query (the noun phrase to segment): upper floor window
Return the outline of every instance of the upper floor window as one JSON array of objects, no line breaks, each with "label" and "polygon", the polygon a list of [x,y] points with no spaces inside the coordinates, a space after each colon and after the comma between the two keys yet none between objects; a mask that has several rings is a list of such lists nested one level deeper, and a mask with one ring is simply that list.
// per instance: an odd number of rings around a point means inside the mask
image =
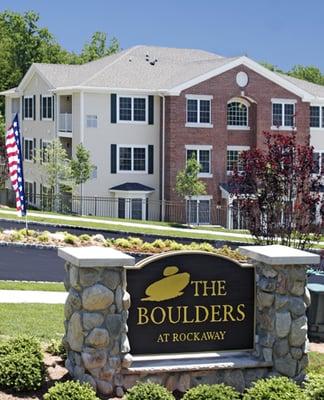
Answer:
[{"label": "upper floor window", "polygon": [[123,121],[127,122],[147,122],[147,116],[148,112],[147,107],[147,97],[129,97],[118,96],[118,118],[119,122]]},{"label": "upper floor window", "polygon": [[295,106],[296,100],[288,100],[272,99],[272,129],[278,129],[293,128],[295,125]]},{"label": "upper floor window", "polygon": [[324,175],[324,152],[314,152],[313,155],[313,171],[311,171],[315,174],[319,174]]},{"label": "upper floor window", "polygon": [[34,106],[35,108],[34,100],[34,96],[26,96],[23,98],[23,102],[24,110],[23,115],[24,119],[34,119]]},{"label": "upper floor window", "polygon": [[28,161],[33,161],[34,153],[34,139],[24,138],[24,159]]},{"label": "upper floor window", "polygon": [[316,106],[310,106],[310,127],[317,128],[324,128],[324,107]]},{"label": "upper floor window", "polygon": [[187,160],[188,160],[193,157],[195,158],[200,165],[201,168],[199,173],[198,176],[203,177],[211,177],[211,154],[212,146],[205,145],[199,146],[192,145],[187,145],[186,148],[186,156]]},{"label": "upper floor window", "polygon": [[147,146],[118,146],[118,172],[122,171],[145,172],[147,171]]},{"label": "upper floor window", "polygon": [[97,128],[97,115],[87,115],[86,118],[86,124],[87,128]]},{"label": "upper floor window", "polygon": [[228,146],[227,149],[227,174],[229,175],[233,174],[234,170],[237,168],[238,171],[242,171],[242,167],[240,163],[240,156],[243,151],[245,151],[249,150],[249,146]]},{"label": "upper floor window", "polygon": [[193,126],[212,127],[211,120],[211,102],[212,96],[194,95],[186,95],[186,107],[187,111],[186,126],[190,127]]},{"label": "upper floor window", "polygon": [[248,127],[248,104],[244,102],[241,100],[233,100],[235,101],[230,101],[227,105],[227,125],[228,129],[247,129]]},{"label": "upper floor window", "polygon": [[47,120],[51,120],[53,116],[53,97],[51,96],[42,96],[41,99],[42,103],[42,107],[41,111],[42,119]]}]

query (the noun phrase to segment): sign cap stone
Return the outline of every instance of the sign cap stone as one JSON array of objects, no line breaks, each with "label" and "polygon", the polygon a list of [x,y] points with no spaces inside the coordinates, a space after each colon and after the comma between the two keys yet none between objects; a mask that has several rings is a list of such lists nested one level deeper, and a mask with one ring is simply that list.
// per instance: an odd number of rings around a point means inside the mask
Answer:
[{"label": "sign cap stone", "polygon": [[311,264],[316,264],[320,263],[320,257],[319,255],[286,246],[280,245],[267,245],[265,246],[240,246],[239,249],[240,253],[254,260],[258,261],[272,265],[294,265],[298,264],[302,265]]},{"label": "sign cap stone", "polygon": [[110,248],[95,246],[91,246],[89,247],[67,247],[58,249],[58,256],[62,258],[76,266],[81,267],[116,267],[133,266],[135,263],[135,258],[123,253],[123,252]]}]

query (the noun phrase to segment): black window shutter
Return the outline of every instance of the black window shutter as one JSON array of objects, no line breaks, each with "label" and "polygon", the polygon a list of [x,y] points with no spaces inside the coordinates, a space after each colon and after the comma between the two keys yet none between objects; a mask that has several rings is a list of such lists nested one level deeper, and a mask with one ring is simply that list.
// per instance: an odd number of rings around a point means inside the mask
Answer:
[{"label": "black window shutter", "polygon": [[22,121],[24,118],[24,111],[25,107],[24,100],[24,96],[22,96]]},{"label": "black window shutter", "polygon": [[55,97],[53,95],[52,97],[52,119],[54,122],[55,116],[54,118],[54,113],[55,109],[54,102]]},{"label": "black window shutter", "polygon": [[111,172],[112,174],[116,174],[117,170],[117,145],[115,144],[111,144]]},{"label": "black window shutter", "polygon": [[39,153],[40,157],[39,156],[40,160],[40,164],[42,164],[43,158],[44,157],[43,150],[42,139],[40,139],[40,149]]},{"label": "black window shutter", "polygon": [[42,95],[40,95],[40,120],[42,120],[43,110],[43,104]]},{"label": "black window shutter", "polygon": [[154,172],[154,147],[153,145],[149,145],[148,148],[148,172],[149,174],[153,174]]},{"label": "black window shutter", "polygon": [[37,191],[36,187],[37,189],[36,182],[33,182],[33,201],[35,205],[36,203],[36,189]]},{"label": "black window shutter", "polygon": [[36,163],[36,138],[34,138],[33,141],[33,153],[34,163]]},{"label": "black window shutter", "polygon": [[33,119],[36,120],[36,97],[37,96],[33,95]]},{"label": "black window shutter", "polygon": [[24,141],[24,137],[22,137],[22,139],[21,146],[22,144],[21,150],[22,160],[26,159],[25,158],[25,154]]},{"label": "black window shutter", "polygon": [[117,121],[117,95],[112,93],[111,96],[111,123],[116,123]]},{"label": "black window shutter", "polygon": [[155,124],[154,123],[154,96],[150,95],[149,97],[148,95],[148,123],[151,125]]}]

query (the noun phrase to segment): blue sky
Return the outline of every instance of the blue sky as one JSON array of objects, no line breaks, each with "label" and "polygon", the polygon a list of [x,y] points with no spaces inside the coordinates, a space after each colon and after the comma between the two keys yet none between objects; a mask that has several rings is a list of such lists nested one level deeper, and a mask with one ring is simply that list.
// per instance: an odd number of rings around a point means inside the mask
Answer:
[{"label": "blue sky", "polygon": [[138,44],[148,44],[175,47],[200,48],[226,56],[233,56],[245,54],[258,61],[267,61],[287,70],[296,64],[317,65],[324,73],[324,54],[323,50],[324,28],[324,0],[318,0],[158,0],[78,0],[47,0],[0,0],[0,11],[7,9],[18,11],[35,10],[40,14],[40,22],[53,33],[61,45],[70,50],[79,51],[85,41],[89,39],[94,31],[103,31],[118,38],[123,49]]}]

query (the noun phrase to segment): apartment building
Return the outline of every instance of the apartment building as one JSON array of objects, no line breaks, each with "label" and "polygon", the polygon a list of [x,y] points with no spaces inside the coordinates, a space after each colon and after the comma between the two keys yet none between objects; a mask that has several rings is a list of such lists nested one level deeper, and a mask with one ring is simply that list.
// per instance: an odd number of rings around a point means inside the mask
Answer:
[{"label": "apartment building", "polygon": [[[272,72],[247,57],[226,58],[206,51],[145,46],[136,46],[114,55],[82,65],[33,64],[20,83],[18,87],[1,93],[6,96],[6,121],[9,126],[13,114],[18,112],[24,141],[24,160],[26,188],[29,193],[47,193],[46,179],[34,157],[35,149],[43,149],[55,138],[59,138],[70,156],[74,156],[76,147],[80,142],[90,151],[92,160],[96,167],[90,180],[84,185],[83,195],[110,198],[112,202],[102,202],[100,207],[85,213],[135,219],[176,219],[171,211],[178,207],[185,208],[174,190],[177,172],[184,167],[187,159],[194,154],[201,165],[200,177],[207,184],[207,194],[191,199],[190,220],[197,223],[216,223],[214,209],[227,209],[226,226],[237,227],[231,206],[235,200],[231,195],[230,178],[241,150],[264,146],[263,131],[277,131],[289,133],[296,128],[298,143],[314,145],[319,171],[324,165],[324,87]],[[29,201],[34,202],[32,194]]]}]

